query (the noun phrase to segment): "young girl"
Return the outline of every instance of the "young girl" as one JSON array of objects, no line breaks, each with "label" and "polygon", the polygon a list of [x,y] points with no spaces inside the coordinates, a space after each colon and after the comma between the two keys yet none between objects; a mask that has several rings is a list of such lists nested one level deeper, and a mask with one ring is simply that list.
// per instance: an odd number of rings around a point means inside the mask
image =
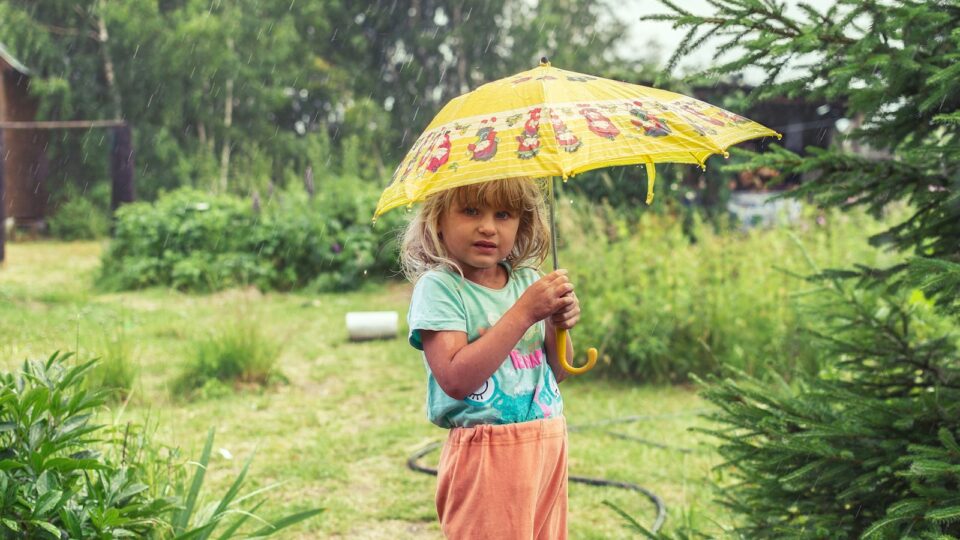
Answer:
[{"label": "young girl", "polygon": [[[450,539],[566,539],[567,487],[566,427],[557,383],[567,376],[557,362],[555,328],[571,329],[579,320],[580,308],[565,269],[540,277],[537,270],[550,248],[540,186],[529,178],[511,178],[443,191],[428,198],[405,232],[401,253],[403,270],[415,285],[408,316],[410,344],[423,352],[427,373],[427,409],[429,420],[450,431],[440,459],[436,505],[443,532]],[[567,340],[568,357],[572,357],[572,344]]]}]

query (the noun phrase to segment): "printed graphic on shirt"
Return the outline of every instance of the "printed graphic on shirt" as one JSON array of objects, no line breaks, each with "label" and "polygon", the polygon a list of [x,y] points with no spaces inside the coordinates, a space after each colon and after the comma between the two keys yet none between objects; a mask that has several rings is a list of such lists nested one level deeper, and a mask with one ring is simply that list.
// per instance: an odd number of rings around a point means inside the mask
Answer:
[{"label": "printed graphic on shirt", "polygon": [[538,367],[542,364],[544,355],[542,349],[536,349],[533,353],[527,354],[520,353],[516,348],[510,352],[510,358],[515,369],[532,369]]},{"label": "printed graphic on shirt", "polygon": [[498,393],[498,386],[494,377],[491,377],[479,388],[464,398],[464,401],[472,405],[479,406],[484,406],[490,404],[490,403]]},{"label": "printed graphic on shirt", "polygon": [[[539,367],[545,359],[544,351],[542,347],[543,339],[539,324],[530,327],[525,333],[514,349],[508,354],[514,369],[531,369]],[[486,320],[489,328],[495,325],[499,320],[501,315],[496,313],[486,312]]]},{"label": "printed graphic on shirt", "polygon": [[543,377],[532,392],[522,392],[516,395],[512,395],[505,392],[496,376],[492,377],[464,399],[466,403],[475,407],[488,407],[496,411],[500,422],[506,423],[519,422],[543,418],[552,418],[561,412],[555,409],[561,404],[559,389],[551,372],[544,370]]},{"label": "printed graphic on shirt", "polygon": [[539,367],[544,361],[545,357],[543,349],[543,335],[540,324],[535,324],[528,329],[518,343],[515,349],[511,351],[510,356],[511,361],[515,369],[531,369]]},{"label": "printed graphic on shirt", "polygon": [[536,387],[533,400],[540,408],[544,418],[551,418],[555,414],[554,407],[560,403],[559,396],[559,390],[555,378],[549,373],[545,372],[544,382]]}]

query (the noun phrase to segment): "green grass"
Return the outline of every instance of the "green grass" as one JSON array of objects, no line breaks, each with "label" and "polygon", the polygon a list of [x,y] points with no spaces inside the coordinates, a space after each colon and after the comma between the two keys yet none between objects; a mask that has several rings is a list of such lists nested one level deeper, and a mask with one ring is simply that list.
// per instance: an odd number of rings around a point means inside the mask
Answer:
[{"label": "green grass", "polygon": [[[343,318],[348,311],[393,310],[405,314],[410,292],[409,284],[373,285],[360,292],[318,295],[261,293],[253,289],[235,289],[208,295],[188,295],[165,289],[101,295],[90,287],[102,247],[99,243],[42,243],[7,244],[7,262],[0,269],[0,364],[9,369],[25,358],[46,357],[56,350],[80,350],[81,358],[102,354],[104,328],[123,328],[124,339],[135,345],[139,369],[128,404],[106,412],[102,421],[129,420],[159,424],[155,442],[182,448],[184,456],[198,456],[210,426],[216,427],[216,441],[206,491],[222,494],[252,451],[257,453],[250,470],[249,490],[280,482],[261,514],[291,513],[317,505],[327,509],[321,516],[284,533],[282,538],[441,538],[433,504],[435,478],[407,470],[405,462],[410,454],[446,434],[426,421],[424,413],[424,370],[421,359],[403,340],[349,343]],[[686,519],[710,531],[727,513],[712,502],[708,484],[717,458],[704,443],[704,437],[687,429],[703,422],[695,414],[706,406],[689,387],[642,387],[586,376],[562,384],[568,423],[586,425],[627,416],[649,416],[642,421],[572,431],[570,437],[570,474],[635,482],[659,494],[669,506],[668,528]],[[176,378],[191,363],[191,344],[238,312],[248,313],[271,339],[283,344],[276,366],[288,382],[233,392],[216,399],[187,400],[174,391]],[[653,506],[639,495],[621,490],[570,484],[570,537],[604,539],[633,537],[625,522],[602,502],[607,499],[648,526],[654,517]],[[608,430],[694,451],[686,453],[643,445],[608,434]],[[423,461],[434,465],[438,458],[435,452]]]}]

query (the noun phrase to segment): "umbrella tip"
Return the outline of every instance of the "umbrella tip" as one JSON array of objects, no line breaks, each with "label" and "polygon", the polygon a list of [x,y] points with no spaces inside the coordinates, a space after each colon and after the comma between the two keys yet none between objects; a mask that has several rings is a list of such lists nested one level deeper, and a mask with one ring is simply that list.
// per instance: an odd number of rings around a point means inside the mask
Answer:
[{"label": "umbrella tip", "polygon": [[540,60],[540,66],[550,66],[550,63],[547,56],[542,56]]}]

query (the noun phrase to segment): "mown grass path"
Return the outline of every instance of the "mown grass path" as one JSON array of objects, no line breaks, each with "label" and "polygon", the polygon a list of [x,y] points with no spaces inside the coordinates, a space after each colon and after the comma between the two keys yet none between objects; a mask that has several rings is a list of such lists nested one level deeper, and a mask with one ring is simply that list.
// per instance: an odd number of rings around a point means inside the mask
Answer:
[{"label": "mown grass path", "polygon": [[[403,340],[349,343],[343,318],[348,311],[396,310],[404,320],[410,291],[409,284],[371,285],[362,292],[321,295],[263,293],[250,289],[194,296],[164,289],[114,294],[99,294],[91,286],[102,246],[97,243],[9,243],[6,264],[0,270],[0,362],[9,369],[28,357],[45,357],[56,350],[78,350],[82,357],[94,356],[101,341],[121,334],[130,341],[141,372],[128,405],[106,411],[103,421],[156,423],[155,443],[181,448],[187,456],[196,456],[209,427],[216,427],[215,454],[206,491],[221,494],[249,454],[256,451],[249,489],[281,481],[261,513],[321,506],[325,514],[282,535],[286,538],[440,539],[433,503],[435,478],[407,470],[404,463],[411,453],[446,434],[426,421],[424,414],[424,369],[419,355]],[[704,422],[695,415],[706,406],[690,388],[642,387],[589,374],[561,385],[569,424],[585,426],[627,416],[648,415],[658,418],[622,424],[588,427],[570,434],[570,473],[575,475],[608,478],[637,483],[659,494],[669,506],[668,528],[684,521],[711,529],[713,520],[723,521],[723,511],[712,501],[707,482],[718,459],[690,427]],[[265,389],[241,388],[224,397],[187,401],[169,390],[190,354],[190,344],[216,325],[237,318],[252,318],[282,343],[280,368],[287,381]],[[601,502],[609,499],[647,525],[654,518],[653,505],[633,492],[570,484],[570,537],[598,539],[634,537],[622,520]],[[692,452],[663,449],[612,436],[605,429],[672,446],[690,448]],[[425,460],[435,464],[436,453]]]}]

